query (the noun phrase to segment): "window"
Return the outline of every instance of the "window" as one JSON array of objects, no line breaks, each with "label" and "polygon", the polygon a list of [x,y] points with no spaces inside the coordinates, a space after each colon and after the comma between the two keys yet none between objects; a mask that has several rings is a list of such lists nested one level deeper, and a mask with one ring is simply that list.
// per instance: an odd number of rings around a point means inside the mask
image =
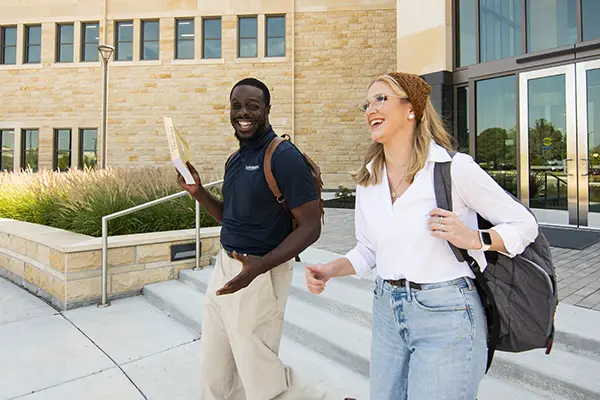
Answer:
[{"label": "window", "polygon": [[54,132],[54,149],[55,151],[53,163],[53,168],[61,172],[67,171],[70,167],[71,163],[71,129],[56,129]]},{"label": "window", "polygon": [[160,30],[159,21],[142,21],[142,32],[141,39],[142,43],[141,60],[159,60],[159,44]]},{"label": "window", "polygon": [[281,57],[285,56],[285,16],[266,16],[266,57]]},{"label": "window", "polygon": [[36,129],[23,129],[22,132],[22,167],[26,169],[29,168],[33,170],[34,172],[38,170],[39,146],[39,131]]},{"label": "window", "polygon": [[582,14],[583,40],[586,41],[591,40],[600,39],[600,25],[598,22],[598,15],[600,15],[600,2],[597,0],[582,0],[582,6],[581,4]]},{"label": "window", "polygon": [[86,23],[82,24],[82,29],[81,34],[82,36],[81,61],[85,62],[98,61],[99,59],[99,53],[97,49],[99,42],[99,22],[93,23]]},{"label": "window", "polygon": [[4,27],[0,29],[0,47],[1,51],[0,56],[0,64],[16,64],[16,58],[17,36],[17,27]]},{"label": "window", "polygon": [[176,21],[176,48],[175,59],[194,59],[194,39],[195,35],[194,30],[194,19],[182,19]]},{"label": "window", "polygon": [[216,58],[222,58],[221,27],[221,18],[216,18],[214,19],[203,19],[203,58],[207,59]]},{"label": "window", "polygon": [[457,133],[458,151],[465,153],[469,153],[470,146],[469,145],[469,102],[468,87],[459,87],[457,90]]},{"label": "window", "polygon": [[486,62],[514,56],[521,55],[523,51],[522,47],[522,0],[480,0],[480,56],[481,62]]},{"label": "window", "polygon": [[115,60],[120,61],[131,61],[133,58],[133,22],[131,21],[116,22],[115,35],[116,33],[115,40],[116,45],[115,54]]},{"label": "window", "polygon": [[476,84],[476,161],[505,189],[516,196],[517,192],[516,148],[517,130],[517,93],[516,76],[503,77],[479,81]]},{"label": "window", "polygon": [[577,42],[577,31],[576,0],[527,0],[526,4],[527,28],[527,52],[533,52],[553,48],[569,44],[573,44]]},{"label": "window", "polygon": [[0,171],[14,171],[14,130],[0,130]]},{"label": "window", "polygon": [[238,55],[240,58],[249,57],[257,57],[257,17],[240,17],[238,20]]},{"label": "window", "polygon": [[41,25],[36,25],[34,26],[25,26],[25,63],[41,63]]},{"label": "window", "polygon": [[456,3],[457,8],[456,12],[457,18],[457,25],[456,62],[457,67],[467,66],[476,63],[476,39],[477,39],[475,26],[476,18],[476,0],[458,0]]},{"label": "window", "polygon": [[56,58],[57,62],[73,62],[74,31],[74,24],[62,24],[57,26],[57,51]]},{"label": "window", "polygon": [[97,161],[97,156],[98,140],[97,129],[80,129],[80,166],[83,168],[95,168]]}]

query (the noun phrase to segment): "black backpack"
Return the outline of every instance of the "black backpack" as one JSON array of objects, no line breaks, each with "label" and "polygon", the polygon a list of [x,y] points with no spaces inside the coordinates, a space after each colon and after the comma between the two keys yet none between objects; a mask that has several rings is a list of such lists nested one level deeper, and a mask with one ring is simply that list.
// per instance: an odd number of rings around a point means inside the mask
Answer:
[{"label": "black backpack", "polygon": [[[487,317],[488,333],[488,352],[487,369],[490,368],[495,350],[509,352],[520,352],[540,348],[546,348],[546,354],[550,354],[554,336],[554,320],[558,302],[556,277],[549,244],[540,229],[536,239],[520,254],[512,258],[497,252],[489,251],[485,253],[488,265],[482,273],[478,264],[464,249],[460,249],[449,243],[454,254],[459,261],[466,261],[476,277],[475,282]],[[434,187],[438,207],[452,211],[451,178],[451,161],[435,163],[434,172]],[[493,225],[478,214],[478,224],[480,229],[489,229]],[[512,194],[508,193],[514,200],[519,202]],[[457,153],[449,151],[450,157]]]}]

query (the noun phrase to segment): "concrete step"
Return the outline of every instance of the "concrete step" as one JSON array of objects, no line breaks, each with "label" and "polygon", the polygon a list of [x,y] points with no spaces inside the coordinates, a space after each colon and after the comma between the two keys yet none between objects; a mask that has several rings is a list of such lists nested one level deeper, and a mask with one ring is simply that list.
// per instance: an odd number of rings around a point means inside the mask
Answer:
[{"label": "concrete step", "polygon": [[[368,377],[371,336],[370,328],[339,315],[312,303],[300,300],[292,295],[288,298],[284,326],[284,334],[288,337],[307,347],[327,356],[331,359],[341,363],[356,372]],[[181,271],[178,279],[201,292],[205,292],[213,269],[212,267],[197,271],[189,270]]]},{"label": "concrete step", "polygon": [[[319,352],[304,346],[290,337],[286,333],[283,338],[280,353],[284,363],[291,365],[304,382],[309,382],[327,393],[329,400],[339,400],[349,396],[359,399],[368,399],[368,378],[362,374],[352,370],[344,365],[329,358]],[[203,293],[190,285],[179,281],[168,281],[145,286],[143,293],[149,302],[165,312],[171,317],[181,323],[189,326],[196,330],[201,331]]]},{"label": "concrete step", "polygon": [[480,384],[477,400],[505,400],[509,399],[522,400],[547,400],[551,399],[558,400],[568,400],[564,398],[554,396],[550,397],[546,394],[539,393],[489,375],[486,375]]}]

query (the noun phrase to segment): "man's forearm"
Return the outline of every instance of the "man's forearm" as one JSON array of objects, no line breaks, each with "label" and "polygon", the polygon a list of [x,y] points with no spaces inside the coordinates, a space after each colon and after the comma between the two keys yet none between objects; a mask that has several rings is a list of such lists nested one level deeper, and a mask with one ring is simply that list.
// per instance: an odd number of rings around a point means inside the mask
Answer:
[{"label": "man's forearm", "polygon": [[224,210],[223,202],[212,195],[209,191],[202,187],[198,191],[194,196],[194,197],[201,205],[205,207],[209,214],[220,223],[222,222],[223,218],[223,208]]},{"label": "man's forearm", "polygon": [[319,239],[321,230],[321,226],[319,222],[312,224],[301,225],[291,232],[281,244],[263,257],[263,262],[264,268],[262,273],[266,272],[273,268],[278,266],[292,259]]}]

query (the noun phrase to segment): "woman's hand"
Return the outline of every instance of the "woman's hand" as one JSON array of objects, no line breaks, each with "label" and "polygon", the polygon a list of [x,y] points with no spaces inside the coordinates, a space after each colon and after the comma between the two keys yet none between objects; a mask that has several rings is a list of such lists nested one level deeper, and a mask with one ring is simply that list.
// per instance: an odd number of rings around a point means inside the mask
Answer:
[{"label": "woman's hand", "polygon": [[307,265],[306,270],[306,281],[307,287],[310,292],[314,294],[319,294],[323,292],[325,288],[327,281],[333,277],[332,268],[327,264],[318,264],[314,265]]},{"label": "woman's hand", "polygon": [[455,213],[440,208],[436,208],[430,212],[429,226],[432,231],[432,236],[447,240],[455,246],[462,249],[471,250],[479,250],[483,246],[480,239],[478,231],[467,228]]}]

